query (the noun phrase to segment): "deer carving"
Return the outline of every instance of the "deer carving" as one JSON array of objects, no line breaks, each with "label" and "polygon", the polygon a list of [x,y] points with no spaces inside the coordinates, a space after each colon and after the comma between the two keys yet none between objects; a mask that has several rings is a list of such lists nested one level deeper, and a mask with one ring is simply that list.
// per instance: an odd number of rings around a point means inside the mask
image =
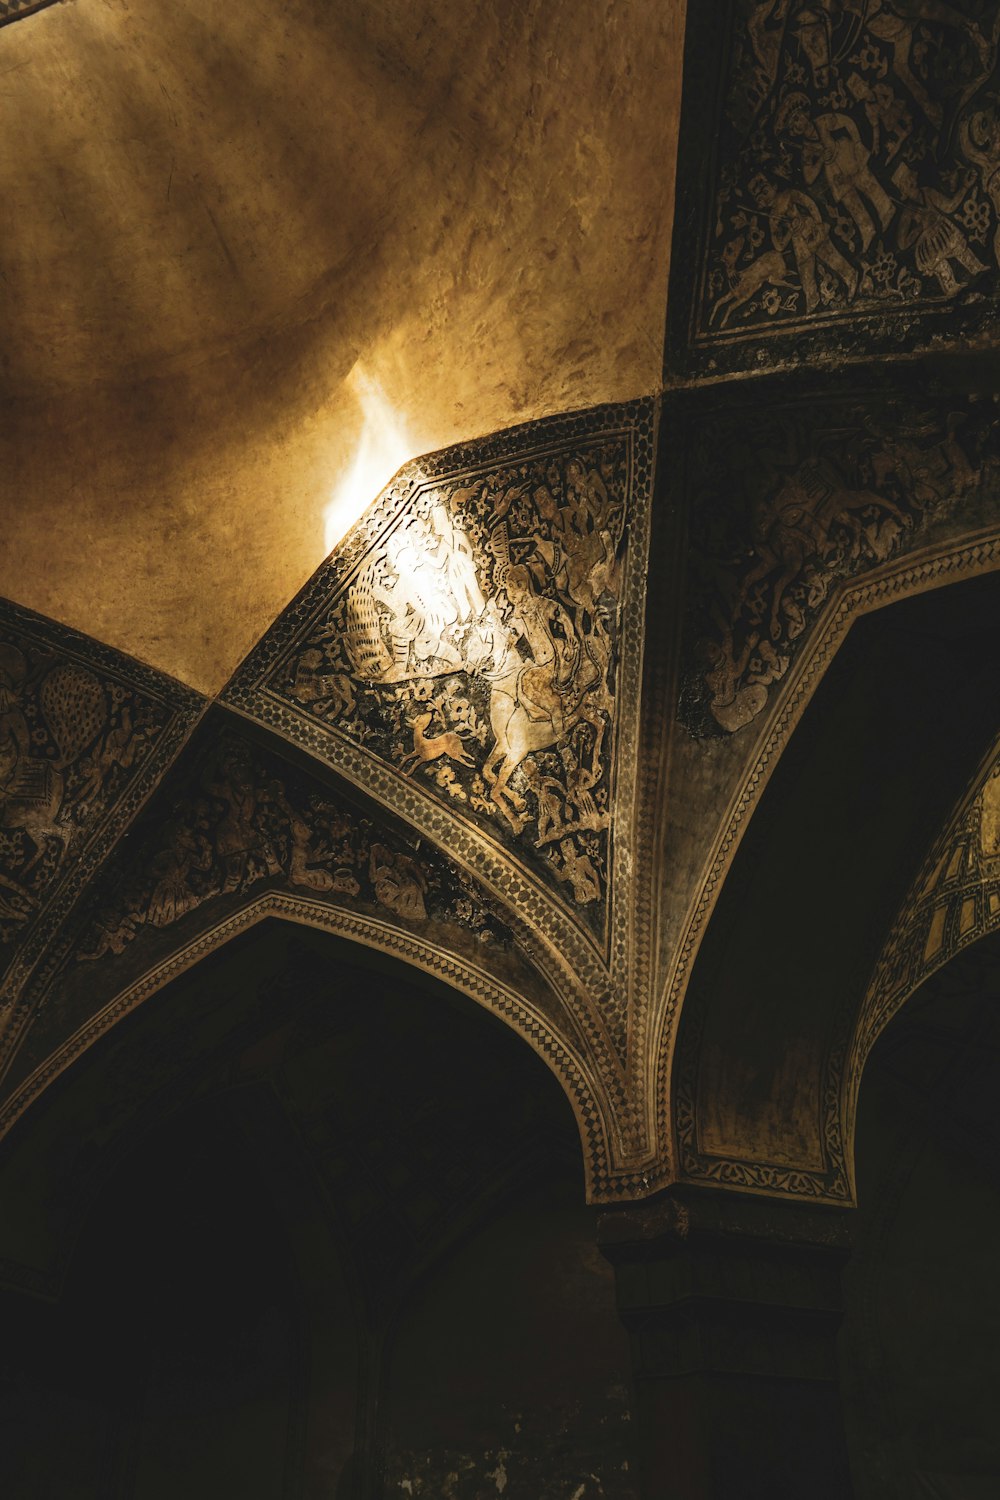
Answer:
[{"label": "deer carving", "polygon": [[413,733],[413,751],[404,758],[399,768],[407,776],[421,766],[429,764],[443,757],[453,760],[466,767],[473,767],[476,763],[466,750],[460,736],[452,730],[427,738],[426,731],[435,715],[432,710],[419,713],[411,722]]}]

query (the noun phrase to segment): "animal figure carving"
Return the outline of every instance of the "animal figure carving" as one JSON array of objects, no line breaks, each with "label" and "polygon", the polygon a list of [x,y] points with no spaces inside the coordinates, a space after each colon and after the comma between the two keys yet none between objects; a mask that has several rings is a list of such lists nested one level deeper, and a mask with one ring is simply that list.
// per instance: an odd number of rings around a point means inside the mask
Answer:
[{"label": "animal figure carving", "polygon": [[[631,457],[618,434],[579,450],[562,445],[462,481],[423,489],[376,535],[338,583],[326,616],[316,616],[294,654],[282,659],[279,694],[393,766],[399,775],[417,783],[454,811],[520,836],[547,877],[572,885],[574,901],[588,905],[606,891],[608,833],[613,795],[609,745],[617,710],[614,675],[625,571],[626,513]],[[343,712],[327,708],[333,685],[344,681]],[[571,863],[555,844],[568,838],[579,861]],[[590,884],[583,878],[586,859],[594,867]]]},{"label": "animal figure carving", "polygon": [[793,288],[797,284],[791,279],[782,253],[776,249],[766,252],[736,277],[729,291],[719,298],[712,311],[713,320],[725,307],[719,326],[725,328],[732,314],[752,299],[766,285],[784,288]]},{"label": "animal figure carving", "polygon": [[317,648],[310,648],[303,652],[295,666],[294,677],[289,690],[294,699],[320,717],[334,719],[355,710],[355,696],[349,679],[344,673],[325,671],[323,651]]},{"label": "animal figure carving", "polygon": [[411,721],[413,733],[413,750],[401,761],[400,770],[409,775],[419,767],[444,757],[453,760],[466,767],[473,767],[476,763],[466,750],[461,737],[453,731],[446,731],[435,736],[428,737],[425,732],[432,722],[435,713],[431,710],[419,714]]}]

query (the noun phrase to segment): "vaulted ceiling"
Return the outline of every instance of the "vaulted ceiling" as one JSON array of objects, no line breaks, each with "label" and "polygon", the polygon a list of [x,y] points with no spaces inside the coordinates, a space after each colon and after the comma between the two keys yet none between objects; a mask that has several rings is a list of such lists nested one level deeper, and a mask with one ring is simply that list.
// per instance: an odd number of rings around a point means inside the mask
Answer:
[{"label": "vaulted ceiling", "polygon": [[[843,1201],[852,1194],[851,1137],[860,1071],[877,1031],[924,974],[1000,921],[990,750],[1000,534],[1000,425],[994,353],[1000,304],[1000,29],[987,0],[932,5],[925,21],[908,0],[649,0],[451,5],[379,0],[360,5],[66,0],[0,27],[12,232],[0,249],[6,542],[0,570],[0,908],[0,1135],[107,1029],[214,948],[268,916],[323,928],[429,971],[496,1013],[545,1058],[575,1108],[593,1197],[641,1197],[677,1177]],[[943,885],[923,863],[937,834],[947,852]]]}]

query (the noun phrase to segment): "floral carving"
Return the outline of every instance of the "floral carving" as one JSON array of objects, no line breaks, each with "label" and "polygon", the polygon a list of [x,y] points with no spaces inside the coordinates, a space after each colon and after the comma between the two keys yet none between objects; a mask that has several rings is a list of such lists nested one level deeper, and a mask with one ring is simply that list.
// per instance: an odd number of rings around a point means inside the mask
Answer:
[{"label": "floral carving", "polygon": [[923,543],[931,532],[970,506],[997,469],[1000,425],[972,403],[942,412],[877,402],[868,412],[855,403],[832,402],[824,407],[790,405],[753,419],[710,419],[696,437],[691,468],[700,478],[692,503],[692,568],[683,710],[687,726],[697,735],[735,733],[755,720],[767,707],[775,685],[785,677],[834,586]]},{"label": "floral carving", "polygon": [[21,937],[68,866],[142,770],[172,717],[172,706],[70,651],[54,645],[46,633],[4,625],[0,630],[0,956]]},{"label": "floral carving", "polygon": [[418,488],[382,530],[309,626],[266,678],[268,694],[362,746],[452,808],[518,849],[598,925],[607,891],[613,747],[630,458],[627,438],[619,435]]},{"label": "floral carving", "polygon": [[449,859],[425,847],[415,848],[335,795],[316,788],[284,767],[251,751],[242,741],[226,738],[203,759],[187,787],[170,795],[171,811],[154,832],[145,831],[143,860],[125,869],[91,915],[75,951],[79,961],[95,962],[125,951],[141,932],[169,928],[209,902],[226,897],[241,899],[267,882],[317,893],[341,904],[375,907],[407,923],[426,923],[430,918],[463,926],[484,943],[506,943],[509,935],[470,882]]},{"label": "floral carving", "polygon": [[995,80],[1000,19],[990,0],[737,0],[718,141],[715,193],[705,231],[705,268],[696,310],[695,337],[702,343],[792,330],[818,318],[827,322],[945,304],[995,290],[1000,256],[1000,99]]}]

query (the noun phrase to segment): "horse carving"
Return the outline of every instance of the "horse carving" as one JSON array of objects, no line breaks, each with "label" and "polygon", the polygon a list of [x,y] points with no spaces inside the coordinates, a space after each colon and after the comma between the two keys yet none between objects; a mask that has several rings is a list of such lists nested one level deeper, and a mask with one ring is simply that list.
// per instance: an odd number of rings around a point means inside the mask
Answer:
[{"label": "horse carving", "polygon": [[531,818],[524,799],[509,782],[528,755],[563,741],[578,724],[589,724],[593,730],[592,765],[600,760],[606,720],[613,710],[613,699],[607,685],[608,653],[606,643],[594,633],[580,639],[566,610],[557,601],[532,594],[523,577],[526,570],[510,567],[504,580],[508,596],[514,604],[515,617],[531,650],[531,660],[526,660],[514,645],[508,645],[500,660],[482,673],[491,686],[489,716],[494,743],[482,773],[490,789],[490,798],[517,835]]}]

